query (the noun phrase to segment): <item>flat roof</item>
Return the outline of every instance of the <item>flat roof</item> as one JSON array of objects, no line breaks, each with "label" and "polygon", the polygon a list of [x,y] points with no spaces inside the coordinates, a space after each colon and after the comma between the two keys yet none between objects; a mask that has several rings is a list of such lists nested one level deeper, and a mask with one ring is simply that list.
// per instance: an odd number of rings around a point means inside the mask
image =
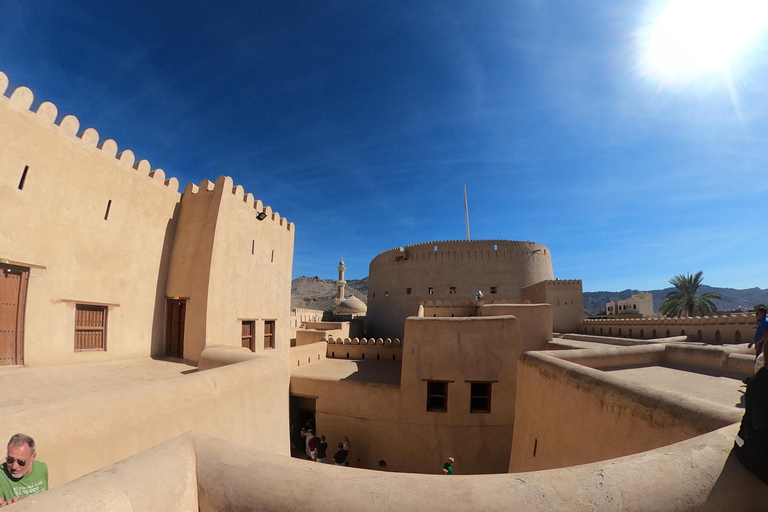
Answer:
[{"label": "flat roof", "polygon": [[629,381],[636,382],[660,391],[674,391],[713,402],[723,405],[742,408],[745,386],[740,379],[709,372],[703,368],[684,369],[660,365],[648,365],[648,366],[606,369],[601,371],[619,376]]},{"label": "flat roof", "polygon": [[330,358],[291,369],[291,377],[299,377],[329,381],[355,381],[399,387],[400,383],[401,367],[401,361],[358,360],[338,359]]},{"label": "flat roof", "polygon": [[98,363],[85,363],[50,366],[23,367],[19,366],[5,367],[0,365],[0,389],[11,392],[0,393],[0,416],[15,413],[38,406],[76,398],[92,392],[128,387],[152,381],[184,376],[185,373],[197,372],[197,367],[187,362],[141,358],[136,359]]}]

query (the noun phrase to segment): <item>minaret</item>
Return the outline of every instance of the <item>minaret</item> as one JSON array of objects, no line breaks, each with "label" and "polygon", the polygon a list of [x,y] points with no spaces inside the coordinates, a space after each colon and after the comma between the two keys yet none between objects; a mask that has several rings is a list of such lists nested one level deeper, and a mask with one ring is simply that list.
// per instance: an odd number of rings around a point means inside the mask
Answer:
[{"label": "minaret", "polygon": [[337,296],[335,300],[336,305],[340,304],[344,300],[345,288],[346,283],[344,274],[346,269],[344,262],[342,257],[338,267],[339,275],[337,282]]}]

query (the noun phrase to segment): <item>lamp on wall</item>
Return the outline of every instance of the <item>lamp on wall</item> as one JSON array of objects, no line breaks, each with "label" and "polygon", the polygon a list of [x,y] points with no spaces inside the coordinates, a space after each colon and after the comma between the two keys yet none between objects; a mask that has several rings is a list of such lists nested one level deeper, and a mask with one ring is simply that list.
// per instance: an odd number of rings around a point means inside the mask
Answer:
[{"label": "lamp on wall", "polygon": [[257,214],[256,217],[259,221],[263,221],[267,216],[267,214],[266,213],[262,211]]}]

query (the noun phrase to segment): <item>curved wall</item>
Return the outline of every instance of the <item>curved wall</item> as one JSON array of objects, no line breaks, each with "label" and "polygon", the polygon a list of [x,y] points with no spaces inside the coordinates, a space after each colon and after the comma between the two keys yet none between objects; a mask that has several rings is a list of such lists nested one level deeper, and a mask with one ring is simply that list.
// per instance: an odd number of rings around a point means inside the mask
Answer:
[{"label": "curved wall", "polygon": [[519,300],[521,288],[541,281],[554,279],[549,248],[537,243],[503,240],[479,240],[475,241],[446,241],[422,243],[389,250],[377,255],[371,262],[369,268],[367,331],[370,336],[403,338],[405,318],[416,315],[420,302],[475,300],[476,291],[481,290],[487,301],[500,300]]}]

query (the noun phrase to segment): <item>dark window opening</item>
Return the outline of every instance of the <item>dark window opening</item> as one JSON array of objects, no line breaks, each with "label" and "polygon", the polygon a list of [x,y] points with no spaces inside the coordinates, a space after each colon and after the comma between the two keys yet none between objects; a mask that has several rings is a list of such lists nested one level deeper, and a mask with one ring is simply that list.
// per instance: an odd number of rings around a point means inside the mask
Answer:
[{"label": "dark window opening", "polygon": [[112,201],[111,202],[111,198],[108,202],[105,213],[104,220],[107,220],[109,215]]},{"label": "dark window opening", "polygon": [[406,294],[411,294],[412,289],[411,288],[407,288],[406,290]]},{"label": "dark window opening", "polygon": [[427,412],[447,412],[447,389],[448,383],[440,381],[427,381]]},{"label": "dark window opening", "polygon": [[497,287],[490,287],[490,293],[492,294],[496,294],[497,292]]},{"label": "dark window opening", "polygon": [[491,413],[491,393],[492,383],[488,382],[471,382],[470,413]]},{"label": "dark window opening", "polygon": [[456,287],[450,287],[449,292],[451,294],[456,294]]}]

